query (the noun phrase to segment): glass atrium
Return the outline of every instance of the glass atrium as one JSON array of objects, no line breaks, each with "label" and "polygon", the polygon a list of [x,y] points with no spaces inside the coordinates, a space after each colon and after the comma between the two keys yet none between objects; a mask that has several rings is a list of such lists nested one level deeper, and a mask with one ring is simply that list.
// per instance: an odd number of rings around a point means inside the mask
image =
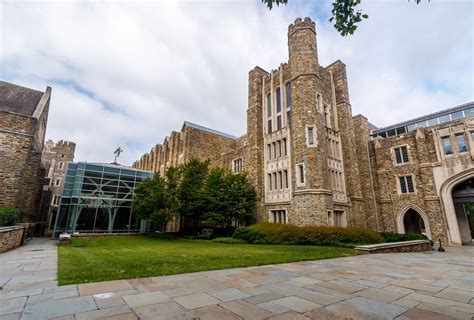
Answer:
[{"label": "glass atrium", "polygon": [[147,231],[148,227],[147,221],[139,219],[133,214],[132,205],[133,194],[137,184],[154,174],[153,173],[115,164],[88,163],[82,162],[75,163],[69,162],[64,183],[64,189],[55,223],[53,237],[57,238],[61,232],[74,233],[126,233]]}]

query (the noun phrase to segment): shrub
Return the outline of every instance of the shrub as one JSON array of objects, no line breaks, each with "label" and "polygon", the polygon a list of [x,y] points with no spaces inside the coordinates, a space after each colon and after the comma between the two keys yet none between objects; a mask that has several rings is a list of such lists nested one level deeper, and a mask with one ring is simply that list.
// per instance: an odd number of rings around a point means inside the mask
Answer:
[{"label": "shrub", "polygon": [[381,232],[380,234],[385,242],[397,242],[401,241],[420,240],[428,240],[427,236],[420,234],[412,233],[402,234],[391,232]]},{"label": "shrub", "polygon": [[3,227],[10,226],[14,225],[19,218],[20,215],[18,210],[14,208],[0,206],[0,227]]},{"label": "shrub", "polygon": [[379,243],[383,241],[382,237],[376,232],[370,229],[354,227],[347,228],[337,227],[300,227],[292,225],[265,223],[260,223],[244,228],[238,228],[234,234],[234,238],[243,240],[249,243],[284,244],[311,245],[329,245],[364,244]]},{"label": "shrub", "polygon": [[242,240],[248,243],[257,243],[261,241],[265,238],[265,234],[259,231],[252,229],[249,227],[239,227],[234,231],[233,238],[236,239]]},{"label": "shrub", "polygon": [[229,244],[243,244],[247,243],[243,240],[237,239],[235,239],[231,237],[219,237],[214,239],[213,238],[212,242],[224,243]]}]

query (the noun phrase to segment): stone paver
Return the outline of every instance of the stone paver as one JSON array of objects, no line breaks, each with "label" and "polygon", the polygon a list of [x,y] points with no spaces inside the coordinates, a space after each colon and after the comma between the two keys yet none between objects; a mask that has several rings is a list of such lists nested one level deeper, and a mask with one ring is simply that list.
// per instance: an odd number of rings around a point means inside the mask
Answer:
[{"label": "stone paver", "polygon": [[123,296],[123,298],[130,307],[137,307],[141,306],[154,304],[162,302],[165,302],[170,300],[168,296],[159,291],[155,291],[157,292],[138,293],[140,294],[129,295]]},{"label": "stone paver", "polygon": [[221,306],[213,305],[214,306],[210,306],[197,309],[193,310],[193,314],[201,320],[239,320],[243,319],[243,318],[230,311],[229,311],[222,307]]},{"label": "stone paver", "polygon": [[174,300],[184,307],[189,310],[218,304],[220,301],[206,293],[198,293],[200,294],[195,294],[177,297],[178,298],[174,298]]},{"label": "stone paver", "polygon": [[436,252],[364,255],[344,258],[202,272],[186,274],[63,286],[58,287],[56,278],[57,266],[57,249],[54,241],[46,239],[33,239],[27,245],[0,255],[0,320],[25,319],[106,319],[110,320],[165,319],[233,320],[242,319],[339,319],[343,318],[362,319],[472,319],[474,315],[474,247],[447,247],[445,253]]},{"label": "stone paver", "polygon": [[321,305],[315,303],[308,300],[293,296],[289,296],[291,297],[287,297],[271,301],[271,303],[276,304],[278,305],[297,312],[302,313],[321,307]]},{"label": "stone paver", "polygon": [[240,290],[233,288],[229,288],[225,289],[219,290],[209,292],[209,294],[222,301],[226,302],[234,300],[244,299],[245,298],[250,297],[250,294],[243,292]]},{"label": "stone paver", "polygon": [[277,315],[288,312],[290,310],[286,308],[276,304],[269,302],[265,302],[257,305],[259,307],[271,312],[272,313]]}]

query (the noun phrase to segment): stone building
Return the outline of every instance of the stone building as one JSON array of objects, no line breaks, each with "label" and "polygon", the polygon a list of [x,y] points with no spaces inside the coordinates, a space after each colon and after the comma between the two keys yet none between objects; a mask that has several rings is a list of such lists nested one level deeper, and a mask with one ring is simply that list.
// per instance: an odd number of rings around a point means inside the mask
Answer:
[{"label": "stone building", "polygon": [[44,92],[31,89],[0,81],[0,206],[14,207],[20,209],[22,222],[37,222],[45,174],[41,166],[41,161],[51,95],[51,88],[47,87]]},{"label": "stone building", "polygon": [[42,155],[41,161],[46,173],[46,183],[45,187],[51,192],[51,200],[49,203],[47,216],[45,217],[46,221],[46,235],[49,235],[53,228],[56,215],[58,210],[60,198],[63,192],[64,184],[64,179],[66,172],[67,163],[74,160],[74,157],[76,145],[74,142],[60,140],[56,143],[49,139],[45,144]]},{"label": "stone building", "polygon": [[[474,176],[474,132],[474,118],[470,118],[474,102],[401,124],[380,129],[369,123],[365,117],[352,115],[345,65],[339,60],[325,67],[319,64],[315,23],[309,18],[295,20],[288,28],[289,61],[268,72],[257,66],[249,72],[247,118],[247,133],[238,138],[187,122],[183,126],[180,132],[175,132],[133,164],[135,168],[164,173],[167,167],[186,162],[189,158],[210,159],[213,166],[227,166],[235,172],[246,171],[254,183],[258,198],[258,220],[299,225],[348,226],[368,227],[378,231],[423,232],[431,238],[458,244],[471,242],[467,216],[463,204],[474,200],[474,191],[471,199],[469,178]],[[452,193],[460,196],[453,201]]]}]

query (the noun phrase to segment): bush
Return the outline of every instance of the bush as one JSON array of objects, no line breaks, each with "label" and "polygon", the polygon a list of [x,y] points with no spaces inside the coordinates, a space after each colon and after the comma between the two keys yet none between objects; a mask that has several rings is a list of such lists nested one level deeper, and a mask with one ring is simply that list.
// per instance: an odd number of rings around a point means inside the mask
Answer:
[{"label": "bush", "polygon": [[0,206],[0,227],[3,227],[10,226],[14,225],[19,218],[20,215],[18,210],[14,208]]},{"label": "bush", "polygon": [[428,240],[427,236],[420,234],[412,233],[402,234],[391,232],[381,232],[380,234],[385,242],[398,242],[402,241],[419,240]]},{"label": "bush", "polygon": [[219,237],[214,239],[213,238],[212,242],[222,243],[231,244],[245,244],[246,242],[242,240],[238,239],[236,239],[229,237]]},{"label": "bush", "polygon": [[261,242],[265,238],[265,234],[259,231],[252,229],[249,227],[239,227],[234,231],[233,238],[236,239],[242,240],[248,243],[257,243]]},{"label": "bush", "polygon": [[347,228],[337,227],[301,227],[290,225],[267,223],[261,223],[250,226],[238,228],[232,237],[251,243],[278,244],[313,245],[324,245],[345,246],[352,243],[351,248],[355,244],[370,244],[383,242],[383,238],[376,232],[370,229],[354,227]]}]

